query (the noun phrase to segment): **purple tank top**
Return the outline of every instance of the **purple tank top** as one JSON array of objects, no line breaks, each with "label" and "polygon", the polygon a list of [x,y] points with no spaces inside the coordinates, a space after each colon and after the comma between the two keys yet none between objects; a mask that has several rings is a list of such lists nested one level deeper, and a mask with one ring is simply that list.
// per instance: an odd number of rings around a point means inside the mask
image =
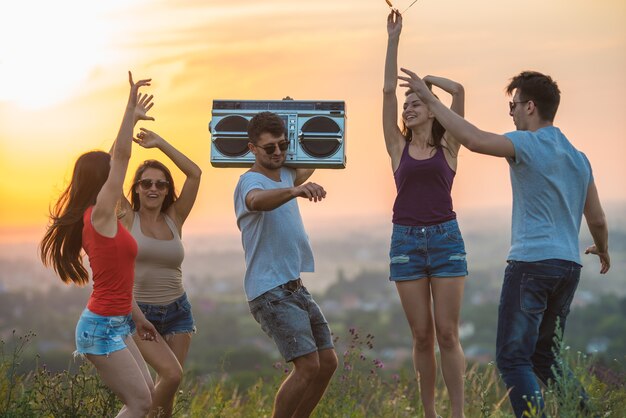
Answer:
[{"label": "purple tank top", "polygon": [[393,224],[409,226],[427,226],[441,223],[457,218],[452,206],[451,191],[455,174],[446,161],[443,147],[438,148],[431,158],[423,160],[416,160],[409,155],[409,144],[408,141],[404,148],[399,165],[394,175],[397,191],[397,196],[393,208]]}]

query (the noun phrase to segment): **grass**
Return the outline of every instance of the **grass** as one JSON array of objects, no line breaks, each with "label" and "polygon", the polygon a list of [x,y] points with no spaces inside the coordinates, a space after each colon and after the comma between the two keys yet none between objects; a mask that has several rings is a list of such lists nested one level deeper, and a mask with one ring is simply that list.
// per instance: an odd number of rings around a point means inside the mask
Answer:
[{"label": "grass", "polygon": [[[19,337],[14,332],[10,342],[0,342],[0,418],[114,416],[121,406],[120,402],[102,383],[88,362],[83,363],[75,372],[50,373],[43,364],[26,373],[18,372],[23,352],[36,336],[32,333]],[[396,373],[385,369],[384,363],[375,357],[374,337],[368,334],[364,336],[355,329],[351,329],[345,339],[335,338],[341,362],[325,396],[312,416],[319,418],[412,417],[423,416],[412,369]],[[559,364],[572,372],[563,374],[544,391],[546,415],[550,417],[585,417],[578,409],[579,400],[575,376],[581,381],[590,398],[588,416],[621,417],[626,409],[626,389],[623,377],[595,363],[594,359],[581,353],[570,353],[567,346],[559,345]],[[176,401],[174,417],[227,418],[270,417],[275,392],[289,370],[286,364],[276,363],[276,376],[266,379],[261,379],[246,389],[241,389],[233,382],[225,379],[187,380],[183,384]],[[480,417],[501,418],[513,417],[506,393],[494,365],[470,364],[466,372],[466,402],[465,413],[468,418]],[[444,417],[450,414],[445,387],[438,380],[437,411]],[[528,417],[537,416],[541,411],[534,411]]]}]

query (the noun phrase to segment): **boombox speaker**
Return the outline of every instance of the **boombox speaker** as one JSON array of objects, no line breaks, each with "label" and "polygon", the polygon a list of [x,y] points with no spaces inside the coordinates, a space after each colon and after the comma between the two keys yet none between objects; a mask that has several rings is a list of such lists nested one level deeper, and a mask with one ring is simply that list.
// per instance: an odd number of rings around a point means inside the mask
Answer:
[{"label": "boombox speaker", "polygon": [[256,114],[263,111],[274,112],[282,118],[286,126],[287,138],[290,142],[286,157],[285,165],[296,168],[346,168],[345,137],[345,101],[305,101],[286,99],[273,101],[213,100],[212,119],[209,125],[211,136],[211,164],[216,167],[249,167],[255,162],[254,154],[248,148],[247,126],[251,118]]}]

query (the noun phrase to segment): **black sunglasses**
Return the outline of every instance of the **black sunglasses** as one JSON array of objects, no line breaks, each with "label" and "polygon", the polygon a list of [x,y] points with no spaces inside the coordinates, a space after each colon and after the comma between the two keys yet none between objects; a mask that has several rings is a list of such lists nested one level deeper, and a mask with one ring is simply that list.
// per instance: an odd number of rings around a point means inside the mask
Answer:
[{"label": "black sunglasses", "polygon": [[157,190],[164,190],[169,187],[169,181],[165,180],[164,180],[143,179],[136,182],[136,185],[139,185],[142,189],[147,190],[151,188],[153,184],[155,185]]},{"label": "black sunglasses", "polygon": [[276,146],[278,146],[278,149],[282,152],[287,150],[289,146],[290,141],[284,141],[270,145],[259,147],[257,148],[261,148],[269,155],[273,154],[275,151]]},{"label": "black sunglasses", "polygon": [[517,104],[524,103],[526,103],[531,101],[533,100],[527,100],[523,101],[509,101],[509,107],[511,112],[515,110]]}]

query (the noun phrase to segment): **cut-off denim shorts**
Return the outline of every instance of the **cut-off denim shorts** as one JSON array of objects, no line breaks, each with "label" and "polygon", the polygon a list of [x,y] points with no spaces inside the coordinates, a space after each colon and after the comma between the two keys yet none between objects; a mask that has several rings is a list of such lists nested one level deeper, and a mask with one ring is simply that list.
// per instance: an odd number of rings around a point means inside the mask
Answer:
[{"label": "cut-off denim shorts", "polygon": [[131,334],[130,325],[132,322],[130,314],[118,316],[103,316],[90,311],[89,309],[85,308],[77,324],[75,333],[76,347],[75,355],[82,355],[86,354],[99,355],[108,355],[112,353],[126,348],[125,339]]},{"label": "cut-off denim shorts", "polygon": [[273,339],[285,361],[289,362],[299,357],[321,350],[334,348],[331,332],[327,322],[319,307],[305,287],[301,286],[294,290],[290,290],[287,286],[282,285],[268,291],[249,302],[250,312],[268,336]]},{"label": "cut-off denim shorts", "polygon": [[464,242],[456,220],[451,220],[437,225],[425,226],[406,226],[394,224],[391,241],[390,256],[390,281],[396,281],[413,280],[423,278],[468,276],[467,266]]},{"label": "cut-off denim shorts", "polygon": [[[174,301],[166,305],[157,305],[141,303],[137,303],[147,320],[153,324],[160,335],[166,337],[182,333],[195,333],[196,329],[191,310],[192,308],[185,292],[184,294]],[[131,331],[134,335],[136,329],[134,322],[131,322]]]}]

